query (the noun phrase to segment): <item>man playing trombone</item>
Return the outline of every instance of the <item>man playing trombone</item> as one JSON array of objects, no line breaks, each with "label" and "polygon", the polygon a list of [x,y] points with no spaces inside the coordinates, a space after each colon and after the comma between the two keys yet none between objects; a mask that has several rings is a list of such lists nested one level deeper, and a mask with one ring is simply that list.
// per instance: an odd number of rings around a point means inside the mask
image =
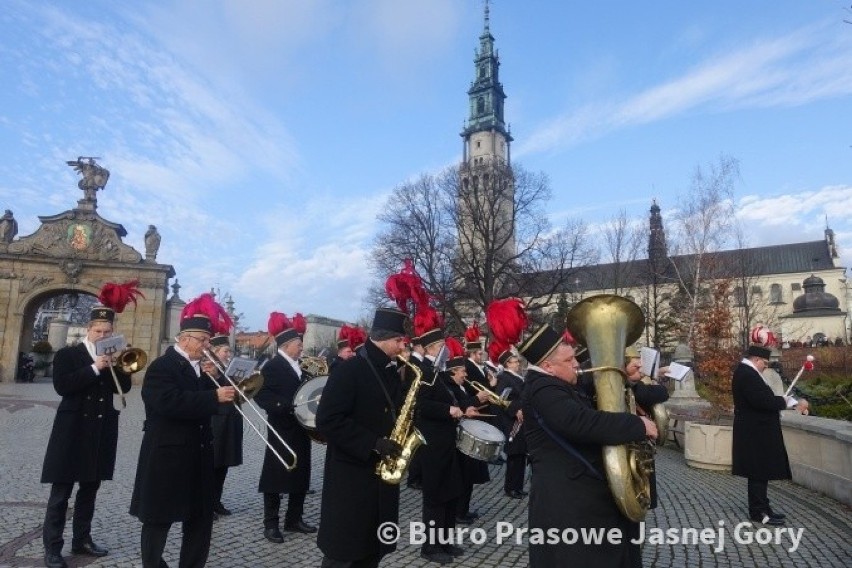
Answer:
[{"label": "man playing trombone", "polygon": [[[264,537],[272,543],[283,543],[283,538],[279,524],[281,493],[289,494],[284,526],[284,531],[307,533],[316,532],[316,528],[303,521],[304,502],[310,484],[311,462],[311,439],[293,414],[294,397],[302,381],[302,371],[298,361],[302,351],[302,335],[305,331],[305,321],[301,314],[295,314],[292,319],[280,312],[272,312],[268,322],[268,330],[278,346],[277,354],[262,367],[264,382],[254,399],[258,406],[266,410],[270,424],[296,455],[296,467],[290,470],[275,456],[271,448],[267,448],[257,491],[263,493],[264,509]],[[280,447],[276,437],[269,436],[268,442],[276,447]]]},{"label": "man playing trombone", "polygon": [[[130,391],[132,377],[120,369],[115,370],[115,381],[109,369],[114,363],[109,355],[97,355],[95,343],[112,335],[115,314],[122,312],[127,303],[139,295],[135,281],[120,285],[106,283],[99,297],[102,303],[91,311],[86,336],[80,344],[59,349],[54,358],[53,386],[62,398],[54,422],[44,461],[41,483],[51,483],[51,490],[46,509],[43,530],[45,565],[49,568],[63,568],[67,565],[61,554],[68,501],[75,482],[79,484],[74,508],[72,553],[93,556],[105,556],[109,551],[93,542],[91,532],[96,496],[101,480],[112,480],[116,456],[119,411],[113,407],[113,393]],[[120,293],[115,296],[103,292],[118,288]]]},{"label": "man playing trombone", "polygon": [[232,322],[224,310],[209,294],[204,294],[186,304],[182,312],[177,343],[151,363],[141,391],[146,417],[129,514],[142,520],[141,553],[143,568],[162,568],[167,566],[161,558],[172,522],[181,522],[183,526],[179,566],[198,568],[205,566],[209,550],[212,530],[214,487],[211,417],[217,413],[221,404],[232,403],[236,390],[231,386],[216,388],[209,376],[201,371],[200,362],[214,333],[226,333]]}]

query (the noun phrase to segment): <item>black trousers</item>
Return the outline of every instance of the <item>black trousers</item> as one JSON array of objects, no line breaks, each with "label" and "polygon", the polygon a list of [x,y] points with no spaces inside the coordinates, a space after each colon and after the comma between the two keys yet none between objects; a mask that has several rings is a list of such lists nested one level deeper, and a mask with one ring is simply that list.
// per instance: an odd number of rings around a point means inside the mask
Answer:
[{"label": "black trousers", "polygon": [[347,561],[337,560],[327,557],[323,557],[321,568],[376,568],[378,567],[382,557],[380,554],[355,561]]},{"label": "black trousers", "polygon": [[[442,529],[444,542],[448,542],[449,534],[456,525],[456,517],[459,499],[457,498],[440,504],[423,502],[423,521],[428,535],[432,534],[439,535],[439,529]],[[432,542],[428,539],[421,547],[422,552],[429,553],[443,551],[446,547],[437,541]],[[431,529],[435,529],[433,534]]]},{"label": "black trousers", "polygon": [[228,470],[228,467],[214,469],[214,505],[221,503],[224,485]]},{"label": "black trousers", "polygon": [[517,491],[523,491],[526,468],[526,454],[507,455],[506,471],[505,472],[504,489],[506,492]]},{"label": "black trousers", "polygon": [[[64,543],[63,535],[66,521],[68,502],[74,487],[74,483],[53,483],[46,509],[43,527],[43,540],[45,551],[60,554]],[[91,538],[91,524],[94,512],[96,496],[101,482],[97,481],[88,483],[80,483],[75,500],[72,529],[72,547],[81,545],[87,540]]]},{"label": "black trousers", "polygon": [[[264,529],[279,528],[279,523],[281,495],[277,493],[264,493]],[[287,510],[285,514],[285,527],[293,526],[299,523],[302,518],[306,493],[289,493]]]},{"label": "black trousers", "polygon": [[414,484],[422,485],[422,452],[416,452],[412,458],[409,467],[407,481],[407,485],[411,486]]},{"label": "black trousers", "polygon": [[769,514],[771,510],[767,493],[768,489],[768,481],[748,478],[748,496],[749,516],[754,519],[761,518],[765,514]]},{"label": "black trousers", "polygon": [[461,496],[457,499],[456,514],[459,518],[467,516],[470,512],[470,504],[472,497],[473,483],[463,485]]},{"label": "black trousers", "polygon": [[[209,553],[213,523],[212,516],[206,517],[199,517],[182,522],[182,538],[179,563],[179,568],[201,568],[205,566]],[[161,568],[167,564],[161,559],[172,523],[143,523],[141,534],[141,552],[143,568]]]}]

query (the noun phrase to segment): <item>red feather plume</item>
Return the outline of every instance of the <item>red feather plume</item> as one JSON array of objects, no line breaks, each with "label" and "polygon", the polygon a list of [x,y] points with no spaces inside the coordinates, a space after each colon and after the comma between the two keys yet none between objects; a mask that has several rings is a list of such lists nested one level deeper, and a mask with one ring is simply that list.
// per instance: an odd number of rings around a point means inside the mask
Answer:
[{"label": "red feather plume", "polygon": [[367,334],[365,330],[361,328],[357,327],[353,327],[350,334],[348,339],[350,348],[355,349],[366,342]]},{"label": "red feather plume", "polygon": [[443,328],[443,320],[436,310],[427,304],[418,306],[413,323],[415,334],[419,336],[431,330]]},{"label": "red feather plume", "polygon": [[346,324],[343,324],[340,329],[338,335],[338,341],[348,341],[352,332],[355,328],[352,327]]},{"label": "red feather plume", "polygon": [[99,292],[98,299],[101,304],[113,310],[117,313],[122,313],[127,305],[132,301],[136,307],[138,297],[146,298],[138,288],[139,280],[132,280],[121,284],[109,282],[105,283]]},{"label": "red feather plume", "polygon": [[496,364],[499,364],[499,358],[501,354],[509,348],[509,346],[503,343],[498,340],[494,340],[489,344],[488,348],[488,352],[490,360]]},{"label": "red feather plume", "polygon": [[293,327],[298,334],[302,335],[306,332],[307,324],[306,318],[300,313],[295,313],[292,320]]},{"label": "red feather plume", "polygon": [[500,300],[495,300],[486,307],[486,320],[493,336],[496,341],[505,345],[514,345],[520,341],[521,335],[528,325],[528,320],[523,303],[519,298],[508,298]]},{"label": "red feather plume", "polygon": [[475,321],[465,330],[464,338],[467,343],[476,342],[480,342],[481,332],[476,321]]},{"label": "red feather plume", "polygon": [[572,346],[576,346],[577,345],[577,341],[576,340],[570,332],[566,329],[567,330],[563,333],[562,340],[566,343]]},{"label": "red feather plume", "polygon": [[291,321],[284,313],[278,312],[272,312],[269,317],[268,322],[268,331],[270,335],[275,336],[287,329],[293,328],[293,325]]},{"label": "red feather plume", "polygon": [[203,315],[209,318],[211,322],[211,330],[213,335],[220,334],[229,334],[233,323],[230,317],[224,308],[216,302],[211,293],[204,293],[186,304],[181,313],[181,319],[192,317],[199,315]]},{"label": "red feather plume", "polygon": [[453,359],[464,356],[464,348],[460,341],[454,337],[451,336],[446,338],[445,344],[449,353],[449,358]]},{"label": "red feather plume", "polygon": [[412,301],[416,307],[428,302],[428,294],[423,287],[421,279],[416,273],[411,259],[405,259],[404,266],[401,271],[388,277],[385,286],[386,292],[390,298],[396,302],[399,309],[403,312],[408,313],[408,302]]}]

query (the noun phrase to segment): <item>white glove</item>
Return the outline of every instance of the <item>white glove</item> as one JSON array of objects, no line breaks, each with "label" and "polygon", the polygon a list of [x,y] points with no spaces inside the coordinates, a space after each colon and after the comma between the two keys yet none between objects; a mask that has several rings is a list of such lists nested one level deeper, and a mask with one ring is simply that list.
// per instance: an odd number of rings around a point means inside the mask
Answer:
[{"label": "white glove", "polygon": [[786,404],[788,409],[793,408],[798,404],[798,402],[794,397],[790,396],[786,396],[785,398]]}]

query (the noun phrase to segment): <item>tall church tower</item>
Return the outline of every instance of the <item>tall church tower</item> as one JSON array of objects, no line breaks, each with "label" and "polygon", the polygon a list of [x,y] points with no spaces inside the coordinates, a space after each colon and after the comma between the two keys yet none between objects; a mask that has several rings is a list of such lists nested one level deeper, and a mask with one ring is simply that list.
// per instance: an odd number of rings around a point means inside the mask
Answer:
[{"label": "tall church tower", "polygon": [[504,120],[504,102],[506,97],[499,79],[499,59],[490,30],[489,2],[485,0],[484,15],[484,27],[474,59],[474,78],[468,91],[469,101],[469,116],[461,133],[463,140],[463,158],[459,168],[458,232],[460,250],[459,275],[462,280],[473,281],[485,289],[497,293],[506,273],[516,254],[514,202],[515,182],[510,160],[510,144],[513,140]]}]

